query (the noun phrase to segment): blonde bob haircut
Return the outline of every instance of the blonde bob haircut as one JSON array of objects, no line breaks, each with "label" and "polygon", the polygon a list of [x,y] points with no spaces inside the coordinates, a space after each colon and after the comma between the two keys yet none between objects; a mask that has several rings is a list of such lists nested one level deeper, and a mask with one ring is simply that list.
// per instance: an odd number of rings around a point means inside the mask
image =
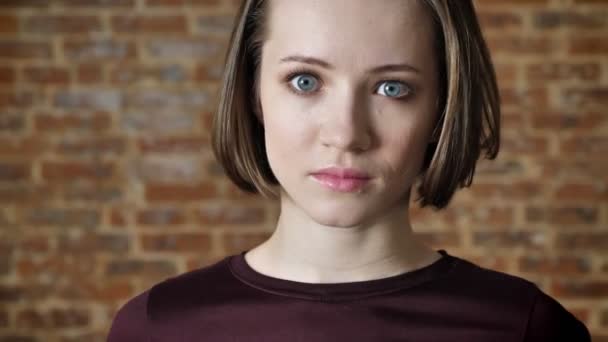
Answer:
[{"label": "blonde bob haircut", "polygon": [[[434,21],[435,45],[439,74],[440,114],[419,175],[417,191],[419,196],[416,200],[422,208],[429,205],[439,210],[447,206],[456,189],[471,186],[476,165],[483,150],[485,158],[494,159],[499,151],[500,135],[500,102],[495,73],[471,0],[417,0],[422,2],[432,15]],[[279,195],[278,182],[269,165],[265,151],[264,127],[255,115],[261,113],[259,93],[259,71],[261,52],[266,32],[267,0],[244,0],[240,6],[225,58],[226,63],[221,85],[218,111],[213,119],[212,146],[216,158],[229,178],[242,190],[274,198]]]}]

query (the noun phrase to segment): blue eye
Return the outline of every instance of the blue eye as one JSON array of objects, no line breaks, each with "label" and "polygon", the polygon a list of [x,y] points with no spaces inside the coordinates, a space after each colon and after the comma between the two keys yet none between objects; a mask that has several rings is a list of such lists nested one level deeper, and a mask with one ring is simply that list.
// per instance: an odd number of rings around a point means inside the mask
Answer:
[{"label": "blue eye", "polygon": [[[302,92],[309,92],[315,89],[318,82],[314,76],[309,74],[302,74],[295,77],[294,77],[290,81],[294,88]],[[294,86],[294,82],[295,80],[295,84]]]},{"label": "blue eye", "polygon": [[405,84],[401,82],[397,81],[385,81],[379,88],[385,93],[381,95],[387,95],[387,96],[399,98],[407,96],[412,92],[411,88]]}]

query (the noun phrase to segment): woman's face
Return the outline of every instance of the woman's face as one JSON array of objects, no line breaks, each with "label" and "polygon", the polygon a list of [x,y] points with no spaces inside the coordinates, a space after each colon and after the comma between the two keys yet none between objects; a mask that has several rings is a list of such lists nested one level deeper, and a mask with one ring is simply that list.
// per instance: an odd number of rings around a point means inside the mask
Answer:
[{"label": "woman's face", "polygon": [[[437,118],[437,79],[436,60],[431,16],[419,2],[398,0],[306,0],[270,0],[269,31],[262,49],[260,92],[267,153],[270,165],[281,186],[282,207],[291,206],[300,210],[320,224],[338,227],[349,227],[372,222],[390,210],[402,210],[407,203],[404,199],[421,168],[425,151]],[[355,179],[338,169],[354,169],[367,174],[367,180]],[[337,175],[315,175],[320,169],[337,168]]]}]

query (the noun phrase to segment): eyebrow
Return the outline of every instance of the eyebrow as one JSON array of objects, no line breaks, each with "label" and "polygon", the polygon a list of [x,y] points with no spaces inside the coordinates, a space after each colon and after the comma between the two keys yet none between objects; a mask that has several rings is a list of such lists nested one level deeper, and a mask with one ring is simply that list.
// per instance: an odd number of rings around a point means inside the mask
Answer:
[{"label": "eyebrow", "polygon": [[[313,65],[317,65],[327,69],[333,70],[335,67],[329,63],[320,59],[314,57],[299,55],[292,55],[280,59],[280,62],[299,62]],[[382,65],[371,68],[368,72],[374,73],[378,73],[390,71],[407,71],[417,73],[421,73],[418,69],[408,64],[389,64],[385,65]]]}]

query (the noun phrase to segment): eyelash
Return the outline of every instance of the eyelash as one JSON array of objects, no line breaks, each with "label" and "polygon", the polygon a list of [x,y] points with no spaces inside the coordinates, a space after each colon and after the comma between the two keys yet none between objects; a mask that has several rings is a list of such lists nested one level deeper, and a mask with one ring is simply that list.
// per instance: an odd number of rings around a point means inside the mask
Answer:
[{"label": "eyelash", "polygon": [[[316,78],[320,81],[320,78],[317,73],[307,69],[303,68],[299,68],[291,72],[286,76],[284,81],[287,85],[288,90],[293,93],[297,95],[304,96],[311,96],[318,92],[318,90],[308,93],[299,91],[293,88],[290,83],[297,76],[304,74],[312,76]],[[392,99],[399,100],[406,100],[414,94],[414,90],[412,86],[403,80],[397,79],[388,79],[384,80],[381,80],[376,87],[377,89],[380,84],[387,82],[398,82],[404,85],[408,90],[407,94],[400,97],[395,97]]]}]

